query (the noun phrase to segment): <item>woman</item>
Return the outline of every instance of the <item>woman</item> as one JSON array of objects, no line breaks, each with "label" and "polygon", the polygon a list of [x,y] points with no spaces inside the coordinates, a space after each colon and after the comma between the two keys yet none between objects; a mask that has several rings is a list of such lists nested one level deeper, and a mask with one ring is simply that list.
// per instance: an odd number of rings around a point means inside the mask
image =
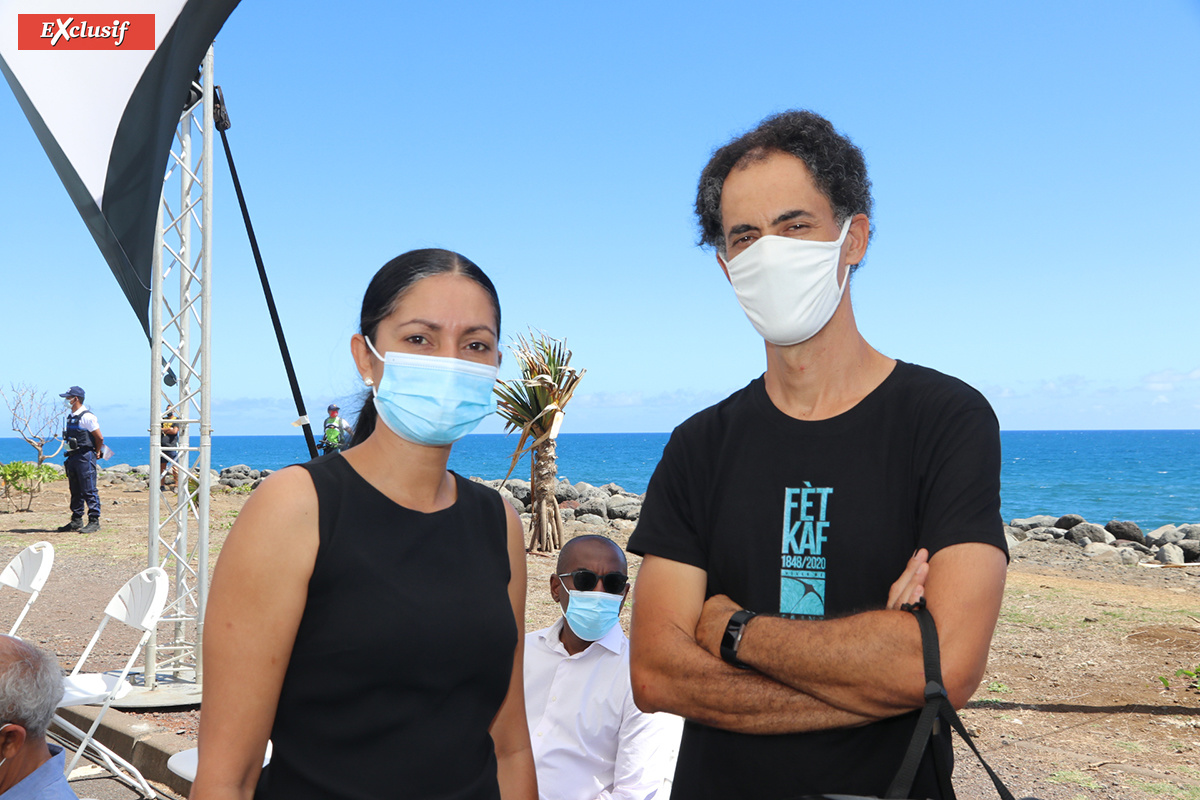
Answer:
[{"label": "woman", "polygon": [[191,800],[250,798],[254,793],[268,736],[275,749],[255,796],[262,798],[536,798],[536,788],[523,701],[521,660],[526,578],[521,522],[494,491],[446,471],[451,442],[468,432],[492,408],[491,391],[499,363],[500,308],[494,287],[476,264],[445,250],[420,250],[401,255],[379,270],[364,295],[359,332],[350,341],[356,368],[374,396],[359,416],[351,449],[279,471],[263,482],[244,506],[223,548],[212,582],[204,635],[205,691],[200,732],[200,762]]}]

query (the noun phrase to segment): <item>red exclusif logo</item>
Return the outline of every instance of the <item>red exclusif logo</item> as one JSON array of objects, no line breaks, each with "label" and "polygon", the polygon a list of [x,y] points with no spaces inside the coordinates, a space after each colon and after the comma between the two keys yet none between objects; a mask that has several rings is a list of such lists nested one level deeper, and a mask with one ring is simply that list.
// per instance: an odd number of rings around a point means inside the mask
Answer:
[{"label": "red exclusif logo", "polygon": [[76,15],[18,14],[18,50],[101,50],[110,49],[133,50],[153,50],[155,46],[155,14],[108,15],[102,14]]}]

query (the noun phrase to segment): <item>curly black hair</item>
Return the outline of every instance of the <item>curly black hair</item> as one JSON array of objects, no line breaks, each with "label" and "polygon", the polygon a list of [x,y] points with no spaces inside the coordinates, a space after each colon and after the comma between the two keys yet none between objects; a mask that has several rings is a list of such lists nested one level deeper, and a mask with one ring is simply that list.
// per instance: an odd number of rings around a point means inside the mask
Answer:
[{"label": "curly black hair", "polygon": [[871,185],[862,151],[847,137],[837,132],[828,120],[810,110],[792,110],[767,117],[755,128],[716,150],[701,174],[697,191],[695,209],[700,229],[700,244],[712,246],[723,253],[725,246],[721,215],[721,198],[724,181],[735,167],[766,158],[773,152],[782,152],[797,157],[805,163],[818,188],[829,201],[839,224],[856,214],[871,215],[873,204]]}]

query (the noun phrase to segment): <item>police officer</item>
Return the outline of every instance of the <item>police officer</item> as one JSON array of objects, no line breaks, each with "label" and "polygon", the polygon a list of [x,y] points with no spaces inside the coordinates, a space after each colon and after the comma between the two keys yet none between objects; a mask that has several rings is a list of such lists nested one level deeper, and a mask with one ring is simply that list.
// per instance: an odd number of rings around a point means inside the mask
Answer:
[{"label": "police officer", "polygon": [[339,452],[348,448],[352,435],[352,430],[348,422],[339,416],[339,406],[335,404],[330,404],[327,409],[329,415],[323,426],[324,436],[320,445],[325,453]]},{"label": "police officer", "polygon": [[[83,403],[85,391],[77,386],[73,386],[59,396],[64,398],[69,411],[63,436],[67,451],[64,469],[69,482],[71,521],[59,528],[59,532],[77,531],[83,533],[92,533],[100,530],[100,503],[98,494],[96,461],[103,448],[103,437],[96,417]],[[88,523],[82,524],[85,505],[88,513]]]}]

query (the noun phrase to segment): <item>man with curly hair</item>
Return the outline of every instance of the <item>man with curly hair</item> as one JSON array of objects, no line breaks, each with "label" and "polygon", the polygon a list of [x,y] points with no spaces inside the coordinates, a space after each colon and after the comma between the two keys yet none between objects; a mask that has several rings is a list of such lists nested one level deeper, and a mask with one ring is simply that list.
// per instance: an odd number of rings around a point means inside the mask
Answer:
[{"label": "man with curly hair", "polygon": [[[710,246],[748,319],[765,341],[766,372],[746,387],[676,428],[650,483],[629,550],[644,555],[632,621],[631,673],[635,700],[645,711],[670,711],[687,718],[673,789],[686,798],[790,798],[824,793],[883,796],[901,761],[925,698],[922,646],[916,618],[898,607],[924,596],[940,632],[942,675],[952,704],[962,708],[981,681],[1002,595],[1007,556],[999,510],[999,438],[996,417],[982,395],[955,378],[886,356],[869,345],[857,328],[848,283],[865,256],[872,232],[870,183],[861,151],[817,113],[795,110],[774,116],[715,152],[702,174],[695,203],[703,244]],[[942,798],[934,764],[950,765],[948,736],[939,735],[921,763],[911,797]]]},{"label": "man with curly hair", "polygon": [[15,637],[0,634],[0,796],[17,800],[75,800],[76,796],[64,778],[64,752],[62,746],[47,744],[46,732],[63,693],[62,673],[54,656]]}]

